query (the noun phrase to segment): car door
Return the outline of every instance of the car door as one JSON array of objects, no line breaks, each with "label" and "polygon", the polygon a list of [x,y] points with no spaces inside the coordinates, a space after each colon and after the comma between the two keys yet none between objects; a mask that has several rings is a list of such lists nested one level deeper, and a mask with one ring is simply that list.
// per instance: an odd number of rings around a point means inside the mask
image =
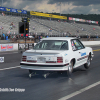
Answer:
[{"label": "car door", "polygon": [[72,48],[74,53],[76,57],[76,66],[79,66],[85,63],[86,61],[86,54],[87,56],[84,45],[82,44],[80,40],[76,39],[74,39],[70,42],[72,42]]}]

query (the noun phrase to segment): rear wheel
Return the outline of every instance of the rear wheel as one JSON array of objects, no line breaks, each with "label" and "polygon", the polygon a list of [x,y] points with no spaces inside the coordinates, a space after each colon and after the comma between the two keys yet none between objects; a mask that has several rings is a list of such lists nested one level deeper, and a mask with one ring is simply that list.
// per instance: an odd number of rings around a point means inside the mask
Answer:
[{"label": "rear wheel", "polygon": [[90,66],[91,62],[91,55],[89,55],[89,56],[86,63],[85,62],[84,66],[87,70]]},{"label": "rear wheel", "polygon": [[73,70],[73,61],[71,61],[68,67],[67,74],[69,76],[72,74]]}]

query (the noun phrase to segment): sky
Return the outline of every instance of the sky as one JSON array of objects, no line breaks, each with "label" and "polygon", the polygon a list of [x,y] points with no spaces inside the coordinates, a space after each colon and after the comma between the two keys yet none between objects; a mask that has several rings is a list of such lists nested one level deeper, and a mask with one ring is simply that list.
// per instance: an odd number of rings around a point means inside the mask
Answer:
[{"label": "sky", "polygon": [[100,0],[0,0],[0,6],[11,8],[20,9],[30,11],[36,11],[46,13],[55,13],[53,12],[64,14],[100,14]]}]

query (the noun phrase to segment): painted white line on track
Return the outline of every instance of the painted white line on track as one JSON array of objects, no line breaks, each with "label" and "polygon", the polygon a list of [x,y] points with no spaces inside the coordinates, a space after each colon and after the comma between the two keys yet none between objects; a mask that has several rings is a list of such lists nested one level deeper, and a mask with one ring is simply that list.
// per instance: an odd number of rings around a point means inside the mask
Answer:
[{"label": "painted white line on track", "polygon": [[57,100],[67,100],[79,94],[92,88],[98,85],[100,85],[100,81],[97,82],[84,88],[79,90],[79,91],[74,92],[66,96],[59,99]]},{"label": "painted white line on track", "polygon": [[16,67],[12,67],[0,69],[0,71],[5,70],[12,69],[20,67],[21,66],[14,66]]},{"label": "painted white line on track", "polygon": [[4,52],[6,53],[1,53],[0,55],[8,54],[12,54],[17,53],[19,52],[11,52],[13,53],[9,52],[8,53]]}]

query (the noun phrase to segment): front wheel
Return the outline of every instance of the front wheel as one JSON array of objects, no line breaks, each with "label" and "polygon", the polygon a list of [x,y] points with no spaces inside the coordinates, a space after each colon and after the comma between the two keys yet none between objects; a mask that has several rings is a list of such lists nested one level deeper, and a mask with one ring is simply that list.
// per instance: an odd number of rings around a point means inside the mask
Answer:
[{"label": "front wheel", "polygon": [[91,62],[91,56],[89,54],[89,56],[86,63],[85,62],[84,66],[87,70],[90,66]]},{"label": "front wheel", "polygon": [[67,74],[69,76],[72,74],[73,70],[73,61],[71,61],[68,67]]}]

